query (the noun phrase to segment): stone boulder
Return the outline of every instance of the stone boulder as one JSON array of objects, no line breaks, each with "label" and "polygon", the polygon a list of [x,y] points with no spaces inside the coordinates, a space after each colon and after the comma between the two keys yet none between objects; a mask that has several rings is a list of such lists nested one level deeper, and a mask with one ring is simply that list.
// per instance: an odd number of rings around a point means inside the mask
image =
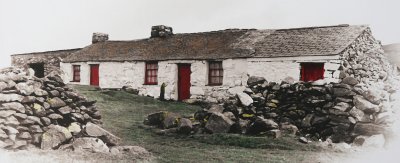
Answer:
[{"label": "stone boulder", "polygon": [[162,127],[165,129],[173,128],[178,127],[179,118],[180,120],[181,116],[179,114],[171,112],[167,112],[164,114],[164,118],[162,122]]},{"label": "stone boulder", "polygon": [[254,102],[253,100],[248,94],[241,92],[242,93],[237,93],[237,96],[243,106],[249,106]]},{"label": "stone boulder", "polygon": [[353,107],[349,112],[350,115],[354,117],[357,121],[362,121],[364,117],[365,113],[361,110],[356,108],[357,107]]},{"label": "stone boulder", "polygon": [[76,135],[80,133],[81,131],[81,127],[78,123],[74,122],[72,123],[68,126],[68,128],[69,132],[73,134],[71,135]]},{"label": "stone boulder", "polygon": [[72,146],[75,152],[76,151],[86,151],[103,153],[107,153],[109,152],[109,148],[107,146],[102,140],[97,138],[84,137],[82,138],[78,138],[73,141]]},{"label": "stone boulder", "polygon": [[289,135],[293,135],[293,136],[297,134],[298,130],[298,127],[289,123],[284,123],[280,124],[280,130],[281,130],[283,134]]},{"label": "stone boulder", "polygon": [[134,89],[132,86],[128,85],[129,86],[123,86],[122,89],[123,90],[128,93],[138,95],[139,94],[139,90],[138,89]]},{"label": "stone boulder", "polygon": [[63,115],[68,114],[72,112],[72,108],[68,106],[65,106],[58,109],[58,111]]},{"label": "stone boulder", "polygon": [[356,95],[353,91],[347,88],[337,87],[338,88],[333,88],[333,94],[337,97],[351,96]]},{"label": "stone boulder", "polygon": [[377,90],[374,89],[370,89],[366,91],[362,94],[365,99],[372,103],[376,105],[379,105],[381,101],[381,98]]},{"label": "stone boulder", "polygon": [[353,101],[356,108],[361,110],[368,114],[370,114],[374,113],[379,112],[380,109],[379,106],[372,103],[365,99],[364,97],[357,95],[356,97],[355,95]]},{"label": "stone boulder", "polygon": [[251,76],[247,81],[247,85],[250,87],[255,85],[264,83],[266,80],[264,77]]},{"label": "stone boulder", "polygon": [[221,105],[219,105],[215,104],[211,106],[207,111],[210,113],[222,113],[223,112],[225,108]]},{"label": "stone boulder", "polygon": [[159,111],[161,112],[152,113],[148,115],[146,121],[145,119],[145,123],[149,125],[156,126],[166,129],[171,128],[178,127],[178,121],[181,117],[180,115],[175,113],[164,111]]},{"label": "stone boulder", "polygon": [[354,77],[349,76],[345,77],[342,81],[342,83],[347,84],[353,86],[358,84],[359,82]]},{"label": "stone boulder", "polygon": [[353,144],[351,145],[356,146],[362,146],[364,143],[367,137],[368,136],[364,136],[360,135],[360,136],[355,137],[353,141]]},{"label": "stone boulder", "polygon": [[15,85],[15,87],[19,92],[20,93],[24,95],[31,95],[34,91],[34,90],[33,86],[31,86],[26,83],[19,83]]},{"label": "stone boulder", "polygon": [[311,141],[310,142],[307,138],[303,137],[299,137],[298,141],[299,139],[299,142],[306,144],[310,143]]},{"label": "stone boulder", "polygon": [[178,133],[183,134],[190,134],[193,129],[193,125],[191,121],[189,119],[185,118],[181,118],[179,122],[178,131]]},{"label": "stone boulder", "polygon": [[281,130],[277,129],[272,129],[274,130],[270,130],[265,133],[265,135],[269,136],[267,137],[276,138],[274,139],[282,137],[282,133]]},{"label": "stone boulder", "polygon": [[234,123],[232,120],[227,117],[226,117],[221,113],[212,113],[210,117],[209,117],[207,122],[205,126],[206,129],[213,133],[225,133],[229,132],[229,131],[231,127]]},{"label": "stone boulder", "polygon": [[0,102],[21,102],[24,98],[25,97],[18,94],[6,94],[0,93]]},{"label": "stone boulder", "polygon": [[102,140],[108,145],[117,145],[120,139],[116,136],[102,128],[95,124],[89,122],[85,125],[84,132],[85,134],[91,137],[96,137]]},{"label": "stone boulder", "polygon": [[14,110],[20,113],[25,113],[25,107],[20,103],[16,102],[13,102],[9,103],[5,103],[0,105],[4,108],[1,109],[7,109]]},{"label": "stone boulder", "polygon": [[57,125],[51,125],[50,127],[49,125],[49,130],[48,130],[44,133],[43,134],[41,138],[41,149],[47,150],[56,148],[57,147],[63,143],[67,141],[72,138],[72,136],[68,129],[64,127]]},{"label": "stone boulder", "polygon": [[52,108],[57,108],[61,107],[66,106],[66,104],[63,100],[58,97],[55,97],[51,99],[50,98],[49,103]]},{"label": "stone boulder", "polygon": [[265,119],[261,117],[257,117],[255,121],[251,124],[247,132],[247,134],[260,134],[262,132],[266,132],[270,130],[277,129],[279,128],[278,124],[272,120],[270,119]]}]

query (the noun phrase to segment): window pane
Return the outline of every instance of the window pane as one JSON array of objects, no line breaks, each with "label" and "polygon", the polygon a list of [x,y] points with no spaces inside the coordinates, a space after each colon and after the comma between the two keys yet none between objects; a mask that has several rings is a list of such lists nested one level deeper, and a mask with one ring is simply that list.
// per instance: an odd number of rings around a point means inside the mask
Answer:
[{"label": "window pane", "polygon": [[215,69],[215,64],[213,63],[211,63],[210,66],[211,69]]},{"label": "window pane", "polygon": [[156,62],[148,62],[150,63],[146,63],[146,68],[145,72],[146,74],[145,83],[152,84],[156,84],[157,82],[158,63]]},{"label": "window pane", "polygon": [[212,77],[210,77],[209,81],[210,83],[208,84],[214,84],[214,78]]},{"label": "window pane", "polygon": [[215,69],[219,69],[220,68],[218,63],[215,63]]},{"label": "window pane", "polygon": [[216,75],[216,71],[214,70],[213,69],[211,76],[215,77]]}]

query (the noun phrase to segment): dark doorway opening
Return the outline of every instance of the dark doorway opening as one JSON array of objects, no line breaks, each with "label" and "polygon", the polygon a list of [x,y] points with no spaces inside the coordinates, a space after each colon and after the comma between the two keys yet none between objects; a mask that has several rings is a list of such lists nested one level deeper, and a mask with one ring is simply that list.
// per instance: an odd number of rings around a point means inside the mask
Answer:
[{"label": "dark doorway opening", "polygon": [[190,97],[190,88],[191,84],[190,82],[191,68],[190,70],[191,65],[189,64],[178,64],[178,100],[180,101],[191,98]]},{"label": "dark doorway opening", "polygon": [[29,64],[29,67],[33,69],[35,72],[35,74],[34,75],[39,78],[43,78],[45,76],[44,73],[44,63],[31,63],[33,64]]},{"label": "dark doorway opening", "polygon": [[324,63],[301,63],[301,81],[310,82],[315,81],[320,79],[324,79]]}]

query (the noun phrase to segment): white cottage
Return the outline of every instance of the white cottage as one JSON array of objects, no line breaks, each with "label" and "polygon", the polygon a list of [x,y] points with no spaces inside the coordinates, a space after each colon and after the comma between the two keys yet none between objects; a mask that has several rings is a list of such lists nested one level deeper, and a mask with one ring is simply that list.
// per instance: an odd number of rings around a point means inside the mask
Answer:
[{"label": "white cottage", "polygon": [[248,76],[260,76],[265,78],[269,81],[279,82],[283,80],[304,81],[311,81],[323,79],[329,82],[336,82],[340,81],[341,66],[345,61],[346,56],[350,53],[347,49],[351,46],[361,46],[366,51],[373,47],[368,45],[376,43],[363,43],[361,37],[372,37],[370,30],[367,26],[336,25],[338,26],[330,26],[273,30],[239,29],[232,29],[217,31],[197,33],[172,34],[172,29],[164,26],[156,26],[152,28],[152,37],[143,39],[128,41],[108,41],[108,35],[95,33],[93,37],[93,44],[87,46],[63,59],[60,66],[64,73],[63,79],[68,83],[98,86],[102,88],[119,88],[129,85],[138,90],[139,94],[159,98],[161,84],[166,83],[165,98],[174,100],[199,99],[215,102],[226,98],[244,90]]}]

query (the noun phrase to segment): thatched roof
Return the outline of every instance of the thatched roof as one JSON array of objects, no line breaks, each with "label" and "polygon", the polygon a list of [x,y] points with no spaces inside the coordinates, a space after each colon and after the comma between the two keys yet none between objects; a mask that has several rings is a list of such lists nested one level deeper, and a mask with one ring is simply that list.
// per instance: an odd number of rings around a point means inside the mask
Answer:
[{"label": "thatched roof", "polygon": [[266,30],[246,29],[231,29],[218,31],[195,33],[176,34],[165,38],[151,38],[128,41],[108,41],[96,43],[88,46],[64,59],[63,62],[105,61],[138,61],[161,60],[170,60],[207,59],[246,58],[257,57],[262,58],[281,57],[314,56],[338,55],[356,39],[368,26],[359,26],[339,25],[337,26],[311,27],[307,28],[281,29]]}]

